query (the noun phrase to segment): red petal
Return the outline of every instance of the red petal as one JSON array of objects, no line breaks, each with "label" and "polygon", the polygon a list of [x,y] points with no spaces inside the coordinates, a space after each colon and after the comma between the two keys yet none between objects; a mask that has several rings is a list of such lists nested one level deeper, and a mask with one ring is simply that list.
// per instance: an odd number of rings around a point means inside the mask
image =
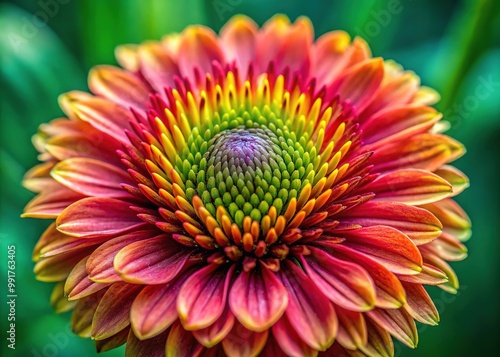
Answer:
[{"label": "red petal", "polygon": [[133,285],[125,283],[114,283],[106,292],[102,298],[96,310],[92,324],[92,338],[99,340],[105,339],[117,333],[130,324],[130,309],[132,304],[138,293],[142,290],[143,286]]},{"label": "red petal", "polygon": [[157,231],[145,229],[137,229],[139,230],[112,239],[99,246],[90,256],[87,262],[87,270],[90,279],[96,282],[109,283],[120,281],[123,279],[116,273],[114,266],[114,259],[117,253],[124,247],[132,243],[150,238],[158,233]]},{"label": "red petal", "polygon": [[130,72],[112,66],[103,65],[94,67],[90,72],[88,83],[91,91],[121,105],[127,109],[132,108],[139,110],[145,110],[149,102],[149,90],[139,78]]},{"label": "red petal", "polygon": [[430,243],[425,245],[421,248],[430,252],[447,261],[460,261],[466,258],[468,250],[458,239],[446,232],[442,232],[444,233],[437,239]]},{"label": "red petal", "polygon": [[228,304],[226,304],[223,313],[219,317],[213,324],[208,327],[201,329],[193,331],[193,334],[198,341],[199,342],[206,347],[210,348],[216,345],[226,337],[226,336],[231,330],[234,324],[235,320],[234,316],[231,311]]},{"label": "red petal", "polygon": [[134,334],[132,330],[130,330],[127,341],[126,346],[125,353],[125,357],[165,357],[165,346],[169,330],[157,336],[150,338],[146,340],[141,340],[137,338]]},{"label": "red petal", "polygon": [[309,256],[300,256],[299,259],[306,272],[318,288],[333,302],[348,309],[358,311],[365,311],[374,307],[375,301],[375,286],[369,274],[357,264],[337,259],[320,249],[312,247],[308,247],[312,254]]},{"label": "red petal", "polygon": [[423,252],[423,255],[426,262],[440,270],[446,274],[448,281],[442,284],[437,285],[442,289],[450,293],[455,294],[457,293],[459,287],[459,283],[458,278],[456,274],[449,264],[437,256],[429,252]]},{"label": "red petal", "polygon": [[251,357],[258,356],[264,347],[268,337],[269,330],[265,330],[261,332],[250,331],[236,320],[233,327],[227,336],[223,339],[222,344],[224,351],[228,356]]},{"label": "red petal", "polygon": [[[293,326],[285,313],[272,327],[272,332],[277,342],[285,354],[289,356],[317,356],[318,351],[314,349],[304,342],[299,335],[296,327]],[[302,327],[306,327],[305,325]]]},{"label": "red petal", "polygon": [[190,256],[190,251],[186,250],[167,235],[163,234],[155,237],[129,244],[118,252],[114,259],[114,267],[118,274],[127,282],[138,284],[162,284],[168,282],[174,278],[182,268]]},{"label": "red petal", "polygon": [[121,183],[130,183],[130,177],[125,171],[113,165],[97,160],[86,158],[72,158],[59,162],[52,170],[51,175],[57,181],[71,189],[84,195],[91,196],[123,198],[127,198],[131,196],[120,187]]},{"label": "red petal", "polygon": [[368,312],[367,313],[370,318],[396,338],[411,348],[415,348],[418,342],[418,335],[415,323],[412,317],[403,307],[399,309],[375,309]]},{"label": "red petal", "polygon": [[442,224],[433,214],[426,210],[402,203],[370,201],[349,210],[342,219],[342,223],[347,223],[358,224],[364,227],[368,227],[378,225],[389,226],[397,229],[413,240],[417,245],[428,243],[441,235]]},{"label": "red petal", "polygon": [[[281,348],[276,341],[272,334],[269,334],[266,344],[260,355],[260,357],[286,357],[288,356]],[[311,357],[315,357],[317,356],[313,354]]]},{"label": "red petal", "polygon": [[177,308],[179,316],[184,328],[188,330],[196,330],[207,327],[214,323],[221,315],[225,307],[229,287],[235,267],[234,264],[228,269],[217,264],[210,264],[200,270],[191,276],[183,285],[179,293],[177,301]]},{"label": "red petal", "polygon": [[432,300],[425,289],[422,285],[402,282],[404,288],[405,288],[407,299],[407,303],[404,307],[409,314],[416,320],[422,323],[432,325],[437,325],[439,321],[439,314]]},{"label": "red petal", "polygon": [[394,228],[382,226],[373,226],[358,229],[350,230],[343,233],[343,237],[347,239],[342,244],[366,255],[382,264],[389,270],[395,273],[402,274],[415,274],[421,271],[423,261],[419,250],[413,242],[405,235]]},{"label": "red petal", "polygon": [[398,278],[402,281],[404,281],[416,284],[437,285],[447,283],[448,279],[445,273],[439,269],[438,269],[431,265],[424,263],[422,267],[422,271],[418,274],[414,275],[398,275]]},{"label": "red petal", "polygon": [[398,308],[404,305],[406,300],[405,296],[405,292],[398,278],[381,264],[356,251],[341,244],[328,246],[333,252],[336,257],[347,260],[359,265],[369,273],[376,287],[376,301],[375,305],[382,308]]},{"label": "red petal", "polygon": [[56,221],[57,229],[61,232],[68,235],[78,237],[92,237],[105,235],[108,236],[122,234],[126,233],[137,228],[142,222],[129,207],[127,203],[117,199],[101,197],[90,197],[78,201],[72,204],[63,211],[58,217]]},{"label": "red petal", "polygon": [[337,314],[339,325],[337,336],[337,342],[347,349],[355,350],[362,346],[366,345],[367,341],[367,327],[362,313],[345,309],[339,306],[335,306],[335,310]]},{"label": "red petal", "polygon": [[287,290],[289,299],[286,311],[286,315],[289,321],[301,339],[314,349],[323,351],[330,347],[335,338],[337,327],[337,319],[332,305],[328,299],[306,274],[292,262],[286,260],[286,265],[282,265],[279,275],[283,284]]},{"label": "red petal", "polygon": [[134,301],[131,308],[131,322],[134,333],[142,340],[151,338],[161,333],[169,327],[178,317],[176,305],[178,293],[182,285],[190,274],[187,273],[182,275],[178,278],[166,284],[148,286],[143,289]]},{"label": "red petal", "polygon": [[261,263],[261,267],[260,271],[254,269],[248,272],[243,270],[234,282],[229,295],[229,304],[233,313],[240,322],[246,327],[254,331],[260,332],[266,330],[278,320],[284,312],[288,303],[288,295],[286,290],[282,284],[277,278],[274,273],[269,270],[265,264]]},{"label": "red petal", "polygon": [[144,77],[158,93],[163,95],[166,87],[173,87],[175,83],[174,78],[181,75],[176,64],[163,46],[159,43],[152,42],[143,44],[139,48],[138,55],[139,53],[140,70]]},{"label": "red petal", "polygon": [[451,185],[447,181],[432,173],[424,170],[414,169],[400,169],[380,176],[370,183],[363,187],[362,192],[372,192],[376,194],[374,200],[379,201],[390,201],[401,202],[412,205],[419,205],[434,202],[450,196],[452,189]]},{"label": "red petal", "polygon": [[350,40],[350,36],[345,31],[331,31],[319,37],[313,46],[313,55],[315,76],[319,80],[318,84],[320,88],[324,83],[328,85],[333,82],[338,75],[345,67],[348,63],[349,59]]},{"label": "red petal", "polygon": [[191,331],[186,331],[178,320],[171,328],[170,332],[168,336],[166,346],[165,355],[169,357],[195,357],[200,356],[204,348],[202,345],[200,345],[194,337]]}]

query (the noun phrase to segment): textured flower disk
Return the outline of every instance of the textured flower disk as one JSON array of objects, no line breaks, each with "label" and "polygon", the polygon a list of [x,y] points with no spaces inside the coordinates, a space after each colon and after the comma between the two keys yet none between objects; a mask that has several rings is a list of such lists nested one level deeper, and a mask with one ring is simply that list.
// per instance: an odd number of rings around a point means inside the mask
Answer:
[{"label": "textured flower disk", "polygon": [[218,35],[198,25],[159,41],[119,47],[115,53],[122,68],[99,66],[90,71],[89,86],[94,95],[74,91],[61,96],[60,104],[67,117],[42,125],[34,140],[43,162],[26,174],[25,186],[39,194],[25,207],[25,217],[55,219],[34,248],[35,273],[41,281],[58,282],[50,299],[57,312],[73,309],[71,327],[77,335],[94,339],[98,351],[110,350],[126,342],[126,356],[393,356],[393,337],[413,348],[417,343],[416,321],[436,326],[439,314],[423,285],[435,285],[453,294],[458,288],[457,277],[447,262],[465,259],[466,249],[462,242],[470,236],[470,220],[452,198],[468,185],[467,177],[448,164],[466,152],[460,143],[436,131],[441,115],[430,106],[439,98],[433,90],[420,86],[418,77],[389,61],[373,58],[365,41],[340,31],[325,34],[315,41],[311,22],[303,17],[292,24],[283,16],[275,16],[260,29],[250,20],[240,16],[231,19]]}]

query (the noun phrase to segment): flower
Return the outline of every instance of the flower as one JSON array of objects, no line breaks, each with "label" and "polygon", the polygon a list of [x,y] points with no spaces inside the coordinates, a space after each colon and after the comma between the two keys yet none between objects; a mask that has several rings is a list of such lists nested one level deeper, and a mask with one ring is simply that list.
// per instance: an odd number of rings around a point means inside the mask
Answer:
[{"label": "flower", "polygon": [[97,66],[88,76],[91,94],[75,91],[60,96],[60,104],[67,117],[42,125],[34,140],[43,163],[28,171],[24,185],[39,194],[25,207],[25,217],[55,219],[34,248],[35,274],[41,281],[58,282],[50,299],[57,312],[73,309],[71,327],[76,334],[94,339],[98,352],[125,344],[127,356],[195,356],[286,356],[343,355],[393,356],[392,336],[413,348],[417,343],[416,322],[437,325],[439,315],[424,286],[433,284],[453,294],[458,289],[457,277],[447,262],[465,259],[466,249],[462,242],[470,236],[470,221],[452,197],[469,185],[464,173],[447,164],[465,153],[464,146],[439,131],[441,115],[430,106],[439,99],[433,90],[420,86],[418,77],[390,61],[372,57],[367,44],[360,38],[351,39],[344,31],[329,32],[315,41],[311,21],[302,17],[292,24],[283,16],[275,16],[260,29],[250,19],[237,15],[224,26],[219,37],[207,28],[193,25],[180,34],[166,36],[162,41],[118,47],[116,54],[121,67]]}]

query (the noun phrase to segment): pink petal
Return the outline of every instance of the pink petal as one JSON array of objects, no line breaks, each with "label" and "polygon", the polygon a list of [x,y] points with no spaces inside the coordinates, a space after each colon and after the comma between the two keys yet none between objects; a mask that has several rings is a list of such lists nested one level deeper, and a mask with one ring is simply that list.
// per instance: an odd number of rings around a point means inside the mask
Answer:
[{"label": "pink petal", "polygon": [[126,109],[133,108],[138,110],[142,110],[146,109],[149,102],[149,90],[139,78],[130,72],[112,66],[102,65],[93,68],[89,74],[89,87],[92,92],[98,95],[101,95],[108,99],[121,105]]},{"label": "pink petal", "polygon": [[289,29],[290,21],[286,16],[279,14],[274,16],[263,25],[257,36],[256,52],[254,61],[256,73],[265,72],[268,68],[270,62],[275,60],[277,51],[283,42]]},{"label": "pink petal", "polygon": [[104,197],[92,197],[82,199],[72,204],[63,211],[58,217],[56,221],[57,229],[64,234],[77,237],[92,237],[105,235],[108,236],[123,234],[136,229],[142,222],[129,207],[127,203],[117,199]]},{"label": "pink petal", "polygon": [[126,171],[113,165],[95,159],[83,158],[71,158],[60,162],[53,168],[51,174],[54,179],[69,188],[86,196],[108,197],[121,198],[130,198],[130,195],[119,186],[123,183],[131,183],[130,177]]},{"label": "pink petal", "polygon": [[353,249],[347,247],[342,244],[329,245],[329,248],[333,251],[333,255],[343,260],[347,260],[359,265],[369,273],[376,287],[376,300],[375,305],[379,307],[392,309],[402,307],[406,301],[405,292],[398,278],[381,264],[361,253]]},{"label": "pink petal", "polygon": [[286,290],[282,284],[277,278],[274,273],[269,270],[265,264],[261,263],[261,268],[259,272],[255,269],[248,272],[244,270],[241,272],[234,282],[229,295],[229,304],[233,313],[240,322],[246,327],[254,331],[261,332],[266,330],[278,320],[284,312],[288,303],[288,295]]},{"label": "pink petal", "polygon": [[373,308],[375,301],[375,286],[369,274],[357,264],[341,260],[334,257],[322,250],[314,247],[308,247],[312,254],[309,256],[300,256],[299,259],[307,274],[321,291],[325,295],[333,302],[348,309],[356,311],[365,311]]},{"label": "pink petal", "polygon": [[246,79],[249,65],[255,57],[256,43],[257,26],[250,18],[240,15],[236,15],[229,20],[220,31],[222,50],[223,50],[228,63],[235,61],[238,69],[242,71],[240,74],[242,79]]},{"label": "pink petal", "polygon": [[432,173],[424,170],[414,169],[402,169],[393,171],[380,176],[362,188],[361,192],[372,192],[376,194],[374,200],[379,201],[391,201],[400,202],[412,205],[419,205],[434,202],[450,196],[452,189],[451,185],[447,181]]},{"label": "pink petal", "polygon": [[226,336],[231,330],[234,324],[235,320],[234,316],[231,311],[228,304],[226,304],[223,313],[219,317],[213,324],[208,327],[201,329],[193,331],[193,334],[198,341],[203,345],[208,348],[210,348],[216,345],[226,337]]},{"label": "pink petal", "polygon": [[393,228],[384,226],[373,226],[347,231],[342,235],[347,239],[342,244],[364,254],[384,265],[387,269],[395,273],[402,274],[415,274],[421,271],[423,261],[419,250],[415,244],[405,235],[399,231]]},{"label": "pink petal", "polygon": [[248,329],[241,324],[236,320],[233,327],[227,336],[223,339],[222,344],[225,353],[229,356],[250,357],[257,357],[264,347],[268,338],[269,330],[265,330],[261,332],[256,332]]},{"label": "pink petal", "polygon": [[283,284],[287,290],[289,299],[286,311],[286,315],[290,323],[303,341],[316,350],[326,350],[334,341],[337,329],[337,319],[332,305],[326,296],[314,285],[313,280],[292,262],[287,261],[280,270],[279,275]]},{"label": "pink petal", "polygon": [[88,258],[88,256],[79,262],[72,270],[66,280],[64,288],[65,294],[69,300],[76,300],[81,298],[92,294],[108,286],[108,284],[95,283],[89,279],[86,269],[86,265]]},{"label": "pink petal", "polygon": [[337,314],[339,325],[337,335],[337,342],[347,349],[355,350],[362,346],[366,345],[367,341],[367,327],[362,313],[345,309],[339,306],[335,306],[335,310]]},{"label": "pink petal", "polygon": [[407,235],[416,245],[428,243],[441,235],[442,224],[433,214],[426,210],[402,203],[392,202],[384,202],[370,201],[348,210],[342,220],[343,223],[347,223],[358,224],[364,227],[369,227],[379,225],[392,227]]},{"label": "pink petal", "polygon": [[174,79],[176,76],[180,77],[180,73],[176,64],[163,46],[158,43],[150,42],[152,43],[146,43],[140,46],[138,51],[140,67],[141,72],[145,78],[157,92],[163,95],[165,88],[173,87],[175,83]]},{"label": "pink petal", "polygon": [[431,285],[437,285],[447,283],[448,279],[445,273],[439,269],[429,264],[424,263],[422,267],[422,271],[418,274],[408,275],[398,275],[399,280],[409,282],[409,283]]},{"label": "pink petal", "polygon": [[129,244],[120,250],[114,258],[114,267],[118,274],[127,282],[138,284],[162,284],[170,281],[175,277],[186,263],[190,255],[190,251],[186,250],[165,233],[155,237]]},{"label": "pink petal", "polygon": [[367,144],[373,144],[374,147],[379,147],[384,144],[398,140],[408,138],[414,135],[428,131],[436,122],[440,120],[442,116],[435,109],[424,106],[401,106],[403,107],[388,109],[378,113],[362,125],[363,136],[363,141]]},{"label": "pink petal", "polygon": [[313,58],[314,62],[315,76],[318,80],[319,87],[325,84],[329,84],[333,82],[345,67],[348,63],[350,55],[350,37],[345,31],[331,31],[319,37],[313,46]]},{"label": "pink petal", "polygon": [[147,239],[155,236],[159,233],[155,230],[145,229],[145,226],[134,231],[109,240],[97,248],[90,256],[86,266],[90,279],[96,282],[107,283],[122,281],[122,278],[117,273],[114,267],[114,259],[117,253],[124,247],[135,242]]},{"label": "pink petal", "polygon": [[[260,355],[260,357],[287,357],[288,355],[284,352],[276,341],[272,334],[269,334],[265,346]],[[311,357],[315,357],[317,356],[313,354]]]},{"label": "pink petal", "polygon": [[404,308],[414,319],[422,323],[432,325],[437,325],[439,321],[439,314],[431,298],[423,286],[419,284],[403,283],[403,287],[405,288],[407,299],[407,304]]},{"label": "pink petal", "polygon": [[133,118],[133,117],[129,110],[124,108],[113,101],[97,97],[92,97],[88,99],[77,101],[73,101],[70,106],[73,113],[75,115],[81,120],[89,124],[98,131],[95,135],[99,132],[105,133],[110,137],[122,143],[130,143],[125,133],[125,130],[131,130],[129,123]]},{"label": "pink petal", "polygon": [[137,295],[143,288],[143,286],[129,284],[120,282],[112,284],[102,298],[96,310],[92,324],[92,330],[91,334],[93,339],[100,340],[105,339],[117,333],[130,324],[130,309],[133,302]]},{"label": "pink petal", "polygon": [[235,267],[234,264],[228,269],[217,264],[210,264],[200,270],[194,274],[185,282],[180,291],[177,301],[177,308],[179,316],[184,328],[188,330],[196,330],[207,327],[214,323],[221,315],[225,307],[229,287]]},{"label": "pink petal", "polygon": [[133,303],[130,312],[132,328],[136,336],[143,340],[148,339],[160,334],[168,328],[178,317],[176,305],[178,293],[182,285],[189,276],[188,271],[177,278],[165,284],[146,286],[139,294]]},{"label": "pink petal", "polygon": [[412,317],[403,307],[399,309],[375,309],[367,312],[367,315],[375,322],[396,338],[411,348],[415,348],[418,342],[418,335],[415,323]]},{"label": "pink petal", "polygon": [[272,327],[272,332],[279,346],[286,355],[291,356],[317,356],[317,350],[316,350],[304,342],[299,335],[297,328],[292,325],[289,319],[285,313]]},{"label": "pink petal", "polygon": [[178,320],[173,325],[170,330],[167,340],[165,352],[165,356],[174,357],[199,357],[205,347],[201,346],[194,337],[191,331],[186,331]]}]

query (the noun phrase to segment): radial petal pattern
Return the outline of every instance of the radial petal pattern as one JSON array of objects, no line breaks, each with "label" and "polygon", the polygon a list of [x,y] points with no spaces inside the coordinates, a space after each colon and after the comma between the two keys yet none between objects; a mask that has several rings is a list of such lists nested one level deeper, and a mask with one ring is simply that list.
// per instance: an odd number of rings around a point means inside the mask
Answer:
[{"label": "radial petal pattern", "polygon": [[219,36],[206,27],[194,26],[156,42],[120,46],[115,53],[122,68],[101,65],[91,70],[88,85],[93,94],[74,91],[60,96],[60,105],[67,117],[43,124],[33,140],[43,162],[27,173],[24,185],[38,194],[25,208],[24,217],[54,219],[34,249],[35,273],[41,281],[58,282],[50,299],[58,313],[73,309],[71,325],[76,335],[94,338],[97,351],[105,351],[126,343],[126,356],[393,356],[393,336],[413,349],[419,341],[415,322],[437,325],[439,314],[424,286],[434,285],[454,294],[459,282],[448,262],[464,259],[468,252],[463,242],[470,237],[470,220],[453,198],[469,185],[465,174],[448,164],[466,152],[461,144],[433,129],[442,116],[430,106],[439,98],[431,89],[420,86],[418,77],[390,61],[372,57],[367,42],[338,31],[327,33],[315,41],[312,24],[304,17],[291,23],[285,16],[275,16],[260,28],[247,17],[236,16],[223,27]]}]

